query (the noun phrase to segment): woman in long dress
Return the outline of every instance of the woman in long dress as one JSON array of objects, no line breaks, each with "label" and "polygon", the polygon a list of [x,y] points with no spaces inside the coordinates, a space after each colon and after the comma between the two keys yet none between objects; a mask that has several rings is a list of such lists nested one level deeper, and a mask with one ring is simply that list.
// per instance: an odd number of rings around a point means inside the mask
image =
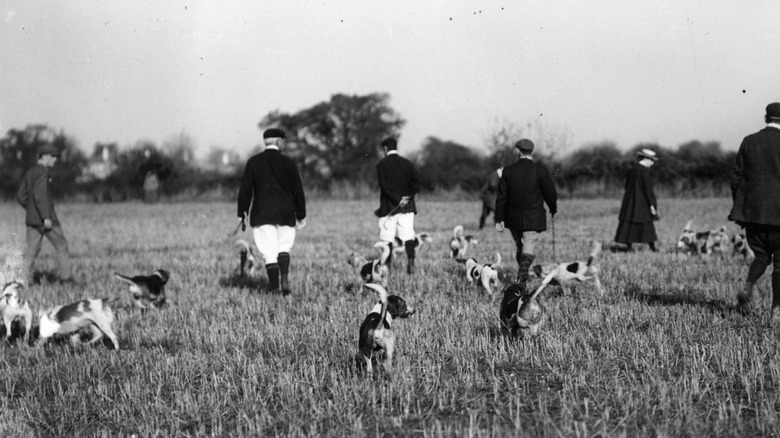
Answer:
[{"label": "woman in long dress", "polygon": [[658,251],[655,243],[658,239],[653,221],[658,219],[656,199],[653,189],[653,181],[650,169],[657,159],[655,152],[649,149],[641,149],[638,153],[638,161],[628,173],[625,186],[625,191],[619,215],[619,222],[615,237],[616,242],[626,244],[628,251],[632,250],[632,243],[647,243],[652,251]]}]

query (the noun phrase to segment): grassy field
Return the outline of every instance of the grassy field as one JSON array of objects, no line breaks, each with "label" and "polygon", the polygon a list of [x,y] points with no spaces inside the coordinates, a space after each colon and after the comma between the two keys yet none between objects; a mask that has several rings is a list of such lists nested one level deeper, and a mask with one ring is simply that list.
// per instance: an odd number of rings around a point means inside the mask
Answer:
[{"label": "grassy field", "polygon": [[[236,224],[233,204],[120,205],[59,205],[58,212],[71,245],[75,275],[83,286],[64,286],[43,281],[25,292],[35,310],[84,298],[122,296],[115,328],[122,350],[51,343],[40,350],[17,343],[1,346],[0,436],[82,436],[105,433],[145,436],[202,435],[309,435],[324,436],[395,435],[444,436],[777,436],[780,411],[780,328],[770,326],[766,315],[744,317],[731,310],[747,269],[742,259],[706,260],[675,255],[672,247],[685,222],[692,217],[700,227],[726,224],[729,200],[661,200],[661,252],[605,253],[599,258],[606,295],[600,298],[592,285],[580,285],[565,296],[558,287],[545,291],[541,299],[548,317],[539,337],[525,341],[502,335],[495,300],[465,283],[462,266],[447,258],[447,242],[455,225],[462,224],[481,241],[473,255],[486,260],[499,250],[504,258],[503,275],[513,277],[516,266],[510,234],[475,230],[480,206],[475,202],[421,202],[416,227],[435,234],[434,249],[419,254],[417,276],[404,275],[405,257],[397,261],[388,289],[418,309],[415,315],[396,324],[397,352],[394,379],[357,375],[354,365],[358,327],[377,298],[352,286],[357,278],[345,261],[352,250],[371,256],[377,233],[373,202],[311,202],[307,227],[299,233],[292,255],[292,297],[260,293],[235,281],[234,238],[225,237]],[[585,258],[592,238],[610,243],[616,224],[618,200],[562,201],[556,219],[556,254],[559,261]],[[112,272],[147,273],[157,268],[170,269],[169,308],[144,314],[133,310],[125,287],[112,277]],[[6,255],[23,244],[23,210],[7,203],[0,208],[0,238]],[[539,245],[537,261],[553,261],[552,236],[548,231]],[[47,242],[36,266],[46,271],[54,268],[53,250]],[[770,294],[768,274],[759,283],[764,294]]]}]

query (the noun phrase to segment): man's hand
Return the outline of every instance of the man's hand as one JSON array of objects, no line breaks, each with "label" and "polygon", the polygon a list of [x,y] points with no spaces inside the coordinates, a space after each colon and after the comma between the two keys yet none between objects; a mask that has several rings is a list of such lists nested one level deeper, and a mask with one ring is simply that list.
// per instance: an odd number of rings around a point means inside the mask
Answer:
[{"label": "man's hand", "polygon": [[500,232],[503,232],[504,230],[504,223],[503,221],[501,222],[497,222],[495,225],[495,229]]},{"label": "man's hand", "polygon": [[656,216],[657,214],[657,212],[655,206],[651,205],[650,207],[650,211],[652,216]]},{"label": "man's hand", "polygon": [[245,231],[246,227],[246,224],[245,217],[243,217],[239,219],[240,227],[242,232]]},{"label": "man's hand", "polygon": [[399,203],[399,207],[403,207],[407,205],[409,202],[411,197],[409,196],[403,196],[400,201]]},{"label": "man's hand", "polygon": [[43,221],[44,229],[45,230],[47,231],[52,229],[53,225],[51,219],[47,218],[46,217]]},{"label": "man's hand", "polygon": [[298,219],[296,225],[296,229],[303,229],[306,225],[306,218],[299,220]]}]

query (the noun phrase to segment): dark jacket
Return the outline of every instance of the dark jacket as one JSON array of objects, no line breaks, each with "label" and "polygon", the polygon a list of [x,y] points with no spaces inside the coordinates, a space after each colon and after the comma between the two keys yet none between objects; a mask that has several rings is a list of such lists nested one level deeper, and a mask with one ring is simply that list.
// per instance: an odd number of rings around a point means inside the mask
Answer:
[{"label": "dark jacket", "polygon": [[414,197],[403,207],[396,209],[403,196],[415,196],[419,191],[420,187],[418,174],[413,165],[409,160],[397,154],[389,154],[377,163],[377,176],[380,189],[380,207],[375,211],[376,217],[382,217],[386,216],[390,213],[396,214],[403,213],[417,213]]},{"label": "dark jacket", "polygon": [[530,159],[520,158],[517,162],[505,168],[499,182],[496,202],[495,219],[496,223],[503,222],[506,228],[518,231],[546,231],[546,215],[543,203],[546,203],[552,216],[557,212],[557,191],[547,169],[541,164]]},{"label": "dark jacket", "polygon": [[254,227],[269,224],[273,225],[294,226],[297,220],[301,220],[306,217],[305,198],[299,173],[293,161],[281,154],[279,150],[273,149],[267,149],[262,152],[251,157],[247,162],[238,195],[238,216],[243,218],[244,212],[249,211],[251,203],[250,225]]},{"label": "dark jacket", "polygon": [[25,172],[20,186],[17,192],[17,200],[22,207],[26,209],[26,225],[31,227],[42,228],[44,219],[51,219],[53,226],[60,226],[54,207],[49,187],[50,177],[46,168],[40,164],[36,164]]},{"label": "dark jacket", "polygon": [[767,127],[744,138],[737,153],[731,179],[731,186],[733,205],[729,218],[742,225],[747,224],[759,224],[780,226],[780,130],[773,127]]},{"label": "dark jacket", "polygon": [[498,170],[495,170],[490,173],[486,182],[482,190],[480,197],[483,203],[491,210],[495,210],[495,204],[500,178],[498,174]]},{"label": "dark jacket", "polygon": [[653,222],[653,216],[650,210],[650,206],[657,207],[656,198],[653,189],[653,182],[652,175],[649,168],[637,163],[629,172],[626,179],[624,196],[622,202],[619,214],[619,219],[623,221],[638,223]]}]

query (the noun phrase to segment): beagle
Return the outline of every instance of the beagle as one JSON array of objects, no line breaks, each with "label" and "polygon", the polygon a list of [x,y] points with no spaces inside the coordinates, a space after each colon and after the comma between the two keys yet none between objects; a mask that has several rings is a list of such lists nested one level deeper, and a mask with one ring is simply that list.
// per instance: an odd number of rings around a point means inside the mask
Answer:
[{"label": "beagle", "polygon": [[566,283],[574,281],[582,282],[589,281],[593,281],[599,293],[603,296],[604,292],[599,276],[600,271],[596,263],[597,258],[601,250],[602,246],[600,242],[593,240],[591,249],[592,248],[587,261],[579,261],[556,264],[539,264],[533,265],[531,269],[538,278],[543,279],[542,286],[545,286],[550,283],[559,284],[564,291],[567,292]]},{"label": "beagle", "polygon": [[693,220],[689,220],[678,238],[677,245],[677,251],[681,252],[708,256],[713,253],[723,255],[727,252],[732,243],[729,237],[726,226],[723,226],[718,229],[701,231],[698,232],[693,229]]},{"label": "beagle", "polygon": [[148,276],[139,276],[129,277],[115,272],[115,277],[129,284],[129,291],[133,294],[136,306],[142,309],[153,308],[160,308],[164,306],[166,301],[165,286],[170,276],[169,271],[162,269],[158,269]]},{"label": "beagle", "polygon": [[742,255],[747,263],[750,264],[755,258],[755,254],[750,247],[744,234],[738,233],[731,238],[731,242],[733,251],[733,255]]},{"label": "beagle", "polygon": [[520,331],[524,334],[528,334],[533,337],[538,333],[544,319],[544,312],[542,307],[538,303],[536,299],[540,292],[544,289],[546,285],[542,284],[531,294],[527,293],[526,289],[523,285],[515,283],[505,288],[499,315],[502,325],[514,334]]},{"label": "beagle", "polygon": [[18,295],[19,289],[25,288],[22,283],[14,281],[6,284],[3,289],[2,297],[0,297],[0,312],[5,328],[5,339],[8,339],[11,335],[12,322],[17,321],[21,321],[25,328],[24,339],[27,340],[29,336],[32,323],[32,313],[28,303],[25,301],[20,301]]},{"label": "beagle", "polygon": [[500,282],[498,276],[498,272],[496,268],[501,264],[501,256],[497,251],[493,264],[480,264],[474,258],[470,258],[465,261],[466,277],[472,284],[476,282],[480,285],[491,295],[493,294],[493,288],[500,289]]},{"label": "beagle", "polygon": [[453,231],[453,236],[450,240],[450,247],[451,251],[450,258],[462,260],[466,258],[466,254],[469,247],[478,245],[478,240],[473,237],[474,236],[468,235],[464,236],[464,229],[462,225],[457,225]]},{"label": "beagle", "polygon": [[[432,246],[433,236],[428,233],[418,233],[413,240],[415,249],[418,251],[427,246]],[[398,256],[402,255],[405,251],[405,243],[398,237],[396,236],[392,251],[394,256]]]},{"label": "beagle", "polygon": [[92,337],[87,344],[92,344],[101,339],[104,335],[109,337],[115,350],[119,350],[118,340],[112,329],[114,314],[107,299],[89,299],[62,306],[55,307],[47,312],[41,311],[40,316],[40,323],[39,328],[40,336],[36,343],[38,347],[42,346],[54,335],[70,335],[71,343],[78,343],[80,338],[79,330],[88,327],[92,330]]},{"label": "beagle", "polygon": [[360,327],[358,345],[359,351],[356,357],[356,361],[359,367],[365,366],[367,372],[372,374],[373,370],[371,360],[374,352],[383,351],[384,355],[382,362],[385,373],[390,377],[392,369],[392,361],[395,350],[396,337],[392,329],[393,320],[399,318],[407,318],[415,313],[415,309],[407,305],[404,299],[395,295],[389,295],[383,286],[376,284],[368,283],[364,285],[379,294],[379,301],[367,316]]},{"label": "beagle", "polygon": [[387,263],[391,251],[390,246],[387,242],[377,241],[374,246],[382,251],[380,258],[375,260],[369,261],[356,252],[352,252],[348,258],[348,264],[352,266],[357,272],[361,279],[366,283],[375,283],[385,286],[388,278],[389,269]]}]

